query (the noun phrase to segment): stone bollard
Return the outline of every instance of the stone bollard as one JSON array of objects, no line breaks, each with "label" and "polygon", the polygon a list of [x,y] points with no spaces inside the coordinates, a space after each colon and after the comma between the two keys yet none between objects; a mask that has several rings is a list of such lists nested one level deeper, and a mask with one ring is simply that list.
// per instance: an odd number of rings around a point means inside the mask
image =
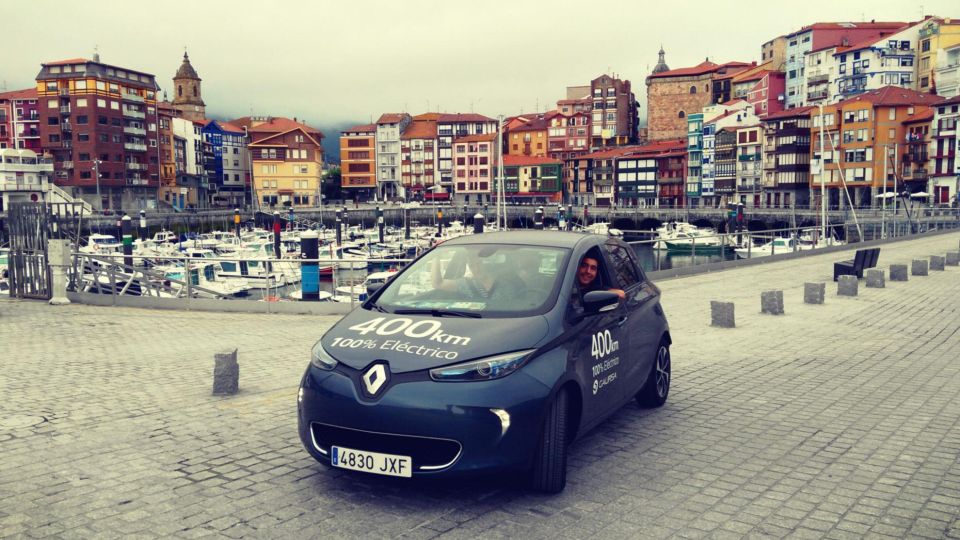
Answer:
[{"label": "stone bollard", "polygon": [[948,252],[946,255],[945,264],[949,266],[956,266],[960,265],[960,252]]},{"label": "stone bollard", "polygon": [[825,283],[811,283],[809,282],[804,284],[804,303],[811,304],[824,304],[825,294]]},{"label": "stone bollard", "polygon": [[866,277],[866,288],[885,288],[885,274],[883,269],[868,269]]},{"label": "stone bollard", "polygon": [[237,349],[232,349],[215,354],[215,360],[213,390],[213,395],[231,395],[237,393],[239,384],[239,366],[237,358]]},{"label": "stone bollard", "polygon": [[945,270],[945,257],[936,255],[930,255],[929,268],[930,270],[943,271]]},{"label": "stone bollard", "polygon": [[854,297],[858,295],[858,287],[859,281],[856,276],[844,275],[839,277],[837,295],[840,296],[852,296]]},{"label": "stone bollard", "polygon": [[711,326],[715,326],[725,328],[734,328],[735,326],[734,302],[711,301]]},{"label": "stone bollard", "polygon": [[761,313],[768,313],[774,315],[780,315],[784,314],[783,297],[783,292],[780,290],[774,290],[772,291],[765,291],[761,292]]},{"label": "stone bollard", "polygon": [[890,264],[890,272],[889,276],[891,281],[908,281],[908,272],[907,265],[903,264]]},{"label": "stone bollard", "polygon": [[915,276],[928,276],[928,261],[921,259],[913,259],[911,267],[911,274]]},{"label": "stone bollard", "polygon": [[72,303],[66,296],[67,283],[68,279],[67,274],[71,265],[71,261],[70,244],[69,240],[55,239],[48,240],[48,253],[51,281],[52,296],[48,303],[51,305],[66,305]]}]

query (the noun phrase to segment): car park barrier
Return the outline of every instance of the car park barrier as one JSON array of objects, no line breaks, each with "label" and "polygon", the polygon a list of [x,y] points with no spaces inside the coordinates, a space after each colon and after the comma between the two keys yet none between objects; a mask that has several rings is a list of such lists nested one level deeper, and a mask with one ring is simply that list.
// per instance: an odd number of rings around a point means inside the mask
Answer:
[{"label": "car park barrier", "polygon": [[866,288],[885,288],[885,272],[881,269],[868,269],[866,275]]},{"label": "car park barrier", "polygon": [[943,271],[945,270],[945,259],[943,256],[935,255],[930,255],[929,268],[930,270]]},{"label": "car park barrier", "polygon": [[890,264],[890,281],[908,281],[908,268],[906,264]]},{"label": "car park barrier", "polygon": [[215,354],[214,376],[213,385],[213,395],[232,395],[238,393],[239,383],[239,368],[237,356],[238,350],[236,348]]},{"label": "car park barrier", "polygon": [[804,284],[804,303],[809,304],[824,304],[825,294],[825,283],[822,282],[816,283],[809,282]]},{"label": "car park barrier", "polygon": [[761,291],[761,313],[766,313],[774,315],[780,315],[784,314],[783,295],[783,290],[773,290],[771,291]]},{"label": "car park barrier", "polygon": [[839,276],[837,294],[839,296],[847,296],[854,297],[858,296],[858,289],[859,281],[856,276],[847,275]]},{"label": "car park barrier", "polygon": [[913,259],[911,267],[911,274],[915,276],[928,276],[928,261],[921,259]]},{"label": "car park barrier", "polygon": [[960,265],[960,252],[947,252],[945,260],[945,264],[949,266],[956,266]]},{"label": "car park barrier", "polygon": [[711,301],[711,326],[714,326],[724,328],[735,328],[735,317],[734,302]]}]

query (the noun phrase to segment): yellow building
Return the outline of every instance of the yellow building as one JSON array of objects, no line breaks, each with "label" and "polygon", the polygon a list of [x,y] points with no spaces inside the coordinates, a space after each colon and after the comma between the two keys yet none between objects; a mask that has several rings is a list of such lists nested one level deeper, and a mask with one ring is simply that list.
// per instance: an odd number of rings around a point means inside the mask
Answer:
[{"label": "yellow building", "polygon": [[918,77],[917,81],[919,90],[923,92],[930,92],[938,87],[935,75],[938,65],[937,56],[947,49],[960,44],[960,20],[947,18],[932,17],[920,28],[919,35]]},{"label": "yellow building", "polygon": [[279,210],[285,208],[311,208],[320,206],[323,153],[322,142],[323,134],[318,130],[296,120],[278,117],[244,117],[230,122],[246,128],[251,139],[249,146],[251,156],[255,198],[261,209]]}]

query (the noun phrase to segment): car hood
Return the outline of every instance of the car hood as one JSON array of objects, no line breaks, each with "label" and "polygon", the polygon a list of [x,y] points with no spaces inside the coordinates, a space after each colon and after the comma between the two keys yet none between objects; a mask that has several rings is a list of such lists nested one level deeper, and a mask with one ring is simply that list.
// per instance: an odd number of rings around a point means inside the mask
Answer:
[{"label": "car hood", "polygon": [[354,369],[362,369],[378,359],[388,361],[392,373],[411,372],[534,347],[546,336],[549,326],[545,318],[541,315],[519,318],[486,318],[478,319],[446,316],[436,317],[425,315],[399,315],[356,309],[327,332],[321,340],[324,349],[338,361]]}]

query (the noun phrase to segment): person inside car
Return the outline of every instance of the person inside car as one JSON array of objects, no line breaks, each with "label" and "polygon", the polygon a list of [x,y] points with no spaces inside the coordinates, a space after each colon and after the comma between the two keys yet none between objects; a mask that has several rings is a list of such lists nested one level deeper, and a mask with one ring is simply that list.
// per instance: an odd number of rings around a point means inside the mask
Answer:
[{"label": "person inside car", "polygon": [[621,299],[625,299],[625,292],[621,289],[604,287],[598,274],[600,269],[598,258],[588,252],[581,260],[577,270],[577,283],[581,298],[588,292],[599,290],[605,290],[616,293]]}]

